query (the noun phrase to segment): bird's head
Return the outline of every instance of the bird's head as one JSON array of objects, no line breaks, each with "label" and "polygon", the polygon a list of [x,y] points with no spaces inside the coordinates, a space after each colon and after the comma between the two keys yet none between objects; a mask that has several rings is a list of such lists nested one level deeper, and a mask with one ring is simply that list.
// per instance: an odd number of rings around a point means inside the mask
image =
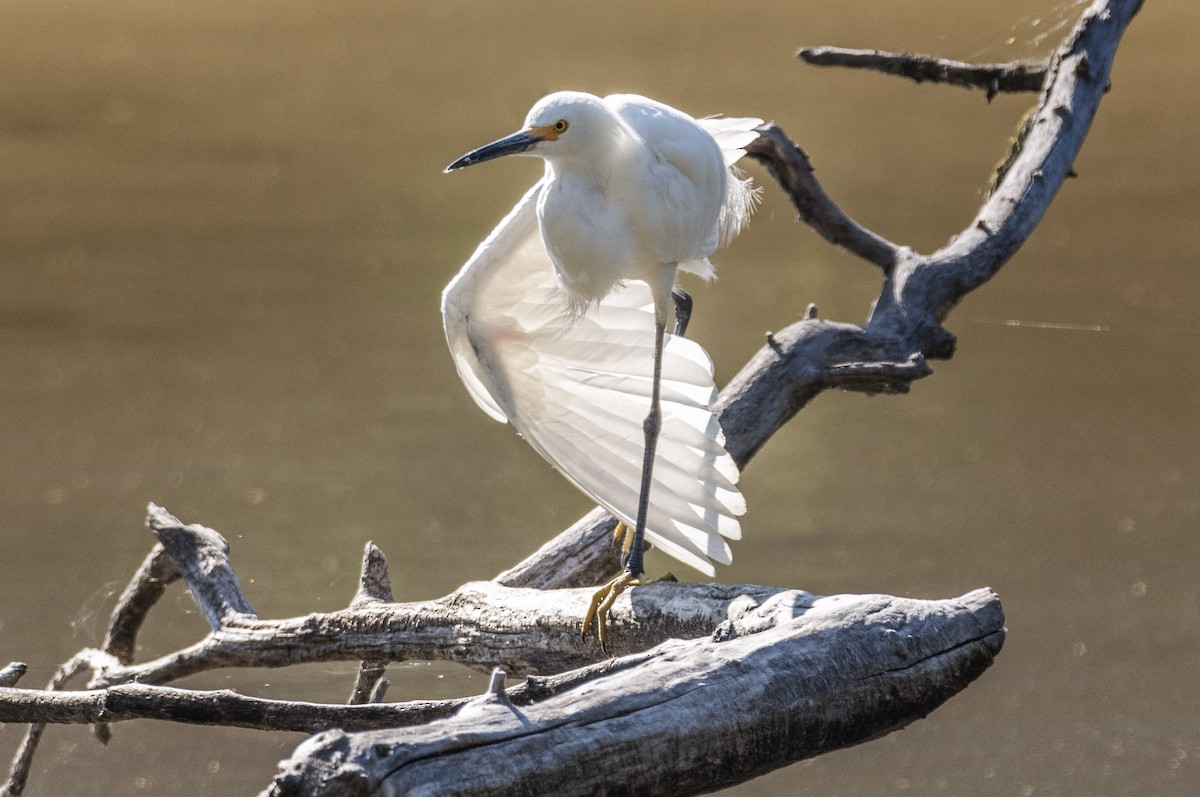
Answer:
[{"label": "bird's head", "polygon": [[620,123],[599,97],[581,92],[563,91],[548,95],[537,102],[529,112],[522,129],[470,152],[455,161],[446,168],[447,172],[508,155],[533,155],[549,159],[595,150],[594,142],[610,133]]}]

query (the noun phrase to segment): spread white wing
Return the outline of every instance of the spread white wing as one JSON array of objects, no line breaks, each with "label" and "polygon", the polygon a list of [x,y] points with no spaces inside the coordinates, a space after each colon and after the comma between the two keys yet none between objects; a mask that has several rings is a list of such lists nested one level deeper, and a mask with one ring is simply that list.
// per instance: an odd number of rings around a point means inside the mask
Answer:
[{"label": "spread white wing", "polygon": [[[442,306],[447,339],[460,377],[479,406],[497,421],[509,420],[534,448],[578,488],[632,527],[636,518],[644,443],[642,423],[649,409],[653,367],[654,311],[649,287],[632,280],[581,316],[572,315],[560,295],[554,269],[539,232],[536,210],[540,181],[525,195],[480,246],[444,292]],[[654,546],[706,574],[714,575],[713,561],[729,564],[732,556],[724,538],[740,538],[739,517],[746,507],[736,484],[740,473],[724,446],[724,436],[710,408],[716,396],[711,359],[698,343],[668,334],[665,345],[661,386],[663,419],[655,462],[646,534]]]}]

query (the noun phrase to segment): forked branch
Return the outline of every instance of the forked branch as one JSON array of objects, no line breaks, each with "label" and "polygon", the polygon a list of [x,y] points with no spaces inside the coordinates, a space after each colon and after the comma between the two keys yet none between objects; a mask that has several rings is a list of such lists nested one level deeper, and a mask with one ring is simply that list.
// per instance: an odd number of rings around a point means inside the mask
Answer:
[{"label": "forked branch", "polygon": [[[795,590],[714,584],[664,584],[645,586],[621,598],[610,617],[616,642],[632,653],[614,660],[578,633],[590,589],[537,590],[511,588],[490,582],[468,584],[443,599],[412,604],[384,603],[389,578],[382,552],[368,544],[359,591],[346,610],[270,621],[253,615],[233,571],[225,539],[208,527],[183,523],[153,504],[146,522],[175,563],[179,571],[204,614],[215,621],[210,635],[190,648],[140,664],[123,661],[106,650],[83,650],[58,672],[47,691],[0,687],[0,722],[34,722],[10,778],[7,794],[20,794],[45,723],[110,723],[138,719],[310,732],[337,726],[334,747],[361,745],[368,738],[345,734],[372,728],[387,729],[368,743],[376,780],[425,778],[425,771],[406,764],[449,752],[435,720],[445,719],[455,739],[474,739],[470,755],[486,754],[489,744],[517,742],[509,730],[485,731],[479,720],[497,705],[529,733],[523,743],[537,745],[569,724],[575,734],[587,735],[586,724],[572,723],[556,712],[575,711],[597,723],[615,721],[633,711],[653,722],[642,729],[682,728],[701,683],[709,699],[734,699],[751,687],[773,695],[783,688],[798,690],[794,698],[756,715],[746,734],[793,734],[797,740],[784,748],[762,744],[754,754],[712,759],[691,773],[731,780],[895,729],[927,713],[983,672],[997,654],[1004,640],[1003,614],[997,596],[984,589],[955,600],[922,601],[879,596],[815,596]],[[228,691],[191,691],[162,686],[165,682],[221,666],[269,666],[356,658],[378,662],[411,658],[452,660],[479,667],[500,662],[514,671],[565,673],[530,677],[512,690],[490,692],[484,699],[334,705],[259,699]],[[362,783],[361,764],[338,756],[309,759],[300,752],[272,788],[279,794],[352,794],[343,786]],[[122,600],[113,616],[113,626],[140,627],[150,603]],[[710,745],[715,726],[696,725],[693,717],[690,742],[698,752]],[[92,673],[87,691],[58,691],[79,672]],[[386,743],[401,727],[425,725],[402,745]],[[143,567],[125,594],[139,594],[154,568]],[[514,794],[512,781],[496,781],[488,794]],[[844,711],[847,694],[855,695],[855,711],[848,719]],[[14,683],[21,666],[6,667],[6,683]],[[745,680],[746,667],[764,670],[753,682]],[[664,701],[651,696],[674,693],[680,700]],[[591,789],[579,778],[573,788]]]}]

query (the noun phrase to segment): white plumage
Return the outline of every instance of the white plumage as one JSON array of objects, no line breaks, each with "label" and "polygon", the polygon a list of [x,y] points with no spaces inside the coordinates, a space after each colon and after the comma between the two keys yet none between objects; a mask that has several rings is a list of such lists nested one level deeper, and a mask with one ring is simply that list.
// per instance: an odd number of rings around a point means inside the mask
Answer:
[{"label": "white plumage", "polygon": [[[495,420],[510,421],[525,439],[573,484],[632,528],[636,520],[645,447],[643,421],[651,405],[657,317],[662,322],[677,268],[711,277],[708,256],[740,230],[753,206],[752,188],[729,169],[755,135],[758,119],[694,119],[659,103],[629,94],[601,98],[562,91],[535,104],[523,130],[460,159],[451,169],[504,154],[527,152],[546,159],[546,172],[483,242],[444,291],[442,305],[447,340],[460,377],[479,406]],[[644,534],[657,548],[709,575],[715,573],[711,562],[731,562],[727,539],[738,539],[745,503],[737,487],[738,474],[711,406],[716,397],[711,359],[698,343],[669,334],[664,339],[660,388],[662,415]]]}]

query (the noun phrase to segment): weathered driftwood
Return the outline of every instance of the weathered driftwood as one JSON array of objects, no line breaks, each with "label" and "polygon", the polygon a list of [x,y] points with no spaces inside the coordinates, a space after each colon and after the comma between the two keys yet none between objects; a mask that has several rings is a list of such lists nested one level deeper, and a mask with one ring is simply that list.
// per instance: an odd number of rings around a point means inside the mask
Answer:
[{"label": "weathered driftwood", "polygon": [[[354,606],[344,611],[276,621],[230,616],[185,657],[170,656],[141,667],[123,666],[103,651],[84,651],[74,660],[93,670],[92,690],[68,693],[0,687],[0,722],[94,723],[152,718],[191,723],[292,730],[397,727],[445,717],[463,707],[465,700],[423,701],[402,704],[334,706],[246,697],[227,690],[208,692],[165,688],[154,683],[217,667],[237,665],[276,666],[290,662],[356,658],[364,649],[394,659],[447,659],[477,665],[507,661],[515,671],[556,670],[590,659],[603,659],[594,642],[578,635],[579,616],[590,595],[587,589],[544,591],[508,588],[489,582],[465,585],[447,598],[425,604],[381,604],[367,611]],[[657,630],[638,636],[648,646],[654,639],[672,642],[699,634],[724,640],[768,630],[803,616],[825,628],[837,618],[852,624],[861,607],[894,605],[889,616],[893,621],[906,611],[916,616],[906,634],[924,639],[904,644],[961,646],[968,630],[984,628],[988,660],[999,649],[1004,623],[995,595],[976,595],[970,601],[987,603],[985,618],[958,630],[949,626],[963,612],[955,601],[907,601],[880,596],[820,598],[803,592],[766,587],[664,583],[640,590],[621,615],[634,636],[634,625],[675,630],[674,635]],[[650,661],[650,656],[634,654],[618,660],[608,660],[558,676],[534,677],[510,693],[515,703],[530,702],[573,689],[581,684]],[[173,539],[168,548],[195,561],[221,547],[219,535],[204,527],[176,525],[159,529],[160,537]],[[230,595],[226,566],[205,569],[183,566],[198,599],[224,605]],[[478,625],[491,617],[488,633],[505,639],[480,639]],[[406,627],[417,616],[427,628]],[[166,513],[156,508],[151,517],[160,523]]]},{"label": "weathered driftwood", "polygon": [[785,763],[874,738],[925,716],[988,667],[1003,641],[1003,616],[994,593],[981,589],[954,601],[919,601],[883,596],[839,596],[825,599],[787,591],[722,626],[715,638],[665,642],[643,657],[637,667],[622,670],[527,707],[516,706],[498,684],[452,717],[412,729],[349,734],[335,729],[304,742],[265,794],[274,797],[427,794],[516,795],[691,794],[739,782]]},{"label": "weathered driftwood", "polygon": [[[693,732],[679,736],[680,720],[647,696],[687,694],[690,683],[727,684],[710,697],[778,693],[748,714],[730,710],[731,722],[744,729],[743,742],[708,763],[733,782],[791,761],[885,733],[920,717],[963,688],[989,666],[1004,640],[1004,621],[998,598],[986,589],[949,601],[919,601],[880,596],[819,597],[800,591],[754,586],[662,583],[635,589],[619,600],[610,619],[620,648],[638,651],[614,660],[577,630],[591,589],[534,590],[487,582],[468,584],[440,600],[406,604],[386,603],[388,575],[382,552],[368,544],[358,592],[346,610],[280,620],[258,619],[241,590],[222,535],[202,526],[184,523],[152,504],[146,522],[159,541],[114,610],[106,640],[122,637],[114,628],[139,629],[154,602],[128,597],[162,593],[151,583],[180,574],[213,630],[198,644],[144,664],[127,663],[110,650],[84,649],[61,668],[46,691],[14,688],[24,668],[16,663],[0,671],[0,722],[33,722],[5,793],[20,794],[45,723],[96,723],[106,738],[111,723],[141,718],[275,730],[341,729],[338,746],[359,743],[345,732],[386,728],[385,734],[445,718],[456,729],[478,713],[479,699],[333,705],[245,697],[229,690],[203,691],[165,687],[162,683],[210,669],[229,666],[275,666],[312,661],[362,659],[374,670],[383,662],[414,658],[451,660],[478,667],[500,664],[530,677],[504,695],[509,709],[527,707],[540,728],[562,734],[560,711],[586,710],[587,726],[634,711],[674,729],[680,743],[710,744],[712,726],[697,717]],[[299,794],[328,779],[330,759],[297,760],[276,785]],[[59,691],[69,679],[84,671],[92,673],[87,691]],[[372,738],[369,749],[376,760],[384,737]],[[685,712],[695,696],[669,705]],[[767,744],[772,734],[782,734],[787,745]],[[497,781],[494,793],[508,793],[512,785]],[[598,688],[609,698],[591,705]],[[163,554],[176,564],[162,567]]]},{"label": "weathered driftwood", "polygon": [[[159,507],[151,505],[147,522],[167,551],[181,562],[180,571],[214,632],[190,647],[145,662],[125,664],[106,651],[93,650],[80,653],[92,672],[91,687],[105,687],[126,683],[161,684],[204,671],[226,667],[276,667],[305,662],[356,659],[372,661],[445,660],[487,670],[500,665],[513,674],[561,672],[606,658],[610,654],[643,650],[671,638],[693,638],[709,634],[748,602],[760,602],[782,591],[776,588],[705,583],[648,585],[617,602],[610,620],[615,635],[611,651],[602,651],[595,639],[580,635],[578,627],[592,593],[583,587],[550,591],[508,587],[495,582],[468,583],[441,599],[408,603],[387,603],[356,598],[347,609],[278,620],[261,619],[253,613],[229,562],[227,542],[217,532],[196,524],[186,525]],[[383,560],[379,550],[369,544],[364,561],[364,581]]]},{"label": "weathered driftwood", "polygon": [[[152,508],[149,522],[160,541],[121,597],[102,648],[82,651],[61,667],[44,691],[12,689],[22,670],[17,664],[0,673],[0,721],[33,721],[2,795],[21,794],[44,722],[95,722],[99,738],[107,738],[109,722],[141,717],[271,728],[367,728],[440,719],[423,729],[322,736],[300,749],[273,787],[279,793],[356,793],[375,783],[385,792],[449,793],[459,788],[485,793],[591,793],[601,773],[615,793],[695,793],[742,780],[788,762],[887,732],[929,711],[985,669],[1003,639],[1003,619],[996,598],[983,590],[953,601],[921,602],[876,596],[822,598],[770,588],[663,584],[636,588],[618,600],[611,620],[616,653],[636,652],[612,660],[576,631],[591,585],[618,569],[611,518],[598,509],[489,584],[470,584],[437,601],[392,605],[382,554],[369,545],[359,594],[346,610],[283,620],[258,619],[240,589],[221,536]],[[821,321],[812,307],[803,320],[767,336],[767,343],[721,393],[718,410],[730,452],[743,467],[773,433],[819,393],[830,388],[898,394],[932,371],[927,360],[952,356],[956,339],[941,324],[957,302],[996,273],[1027,239],[1067,176],[1098,106],[1121,34],[1141,3],[1136,0],[1095,0],[1045,67],[1041,94],[983,206],[967,228],[934,254],[922,255],[862,227],[837,207],[816,181],[806,155],[775,125],[765,126],[748,152],[780,182],[803,220],[824,237],[882,269],[885,284],[864,326]],[[167,688],[174,678],[221,666],[275,666],[330,659],[362,661],[350,706],[323,706]],[[515,673],[567,670],[470,703],[455,700],[381,706],[383,663],[412,657],[448,659],[479,667],[501,664]],[[198,644],[151,662],[133,662],[137,632],[166,585],[183,576],[213,629]],[[913,62],[904,74],[956,83],[964,73],[930,68],[918,57],[896,56]],[[988,71],[988,90],[1025,90],[1028,75],[1007,79]],[[92,677],[87,692],[61,692],[67,681],[86,671]],[[437,781],[434,772],[474,781]]]}]

